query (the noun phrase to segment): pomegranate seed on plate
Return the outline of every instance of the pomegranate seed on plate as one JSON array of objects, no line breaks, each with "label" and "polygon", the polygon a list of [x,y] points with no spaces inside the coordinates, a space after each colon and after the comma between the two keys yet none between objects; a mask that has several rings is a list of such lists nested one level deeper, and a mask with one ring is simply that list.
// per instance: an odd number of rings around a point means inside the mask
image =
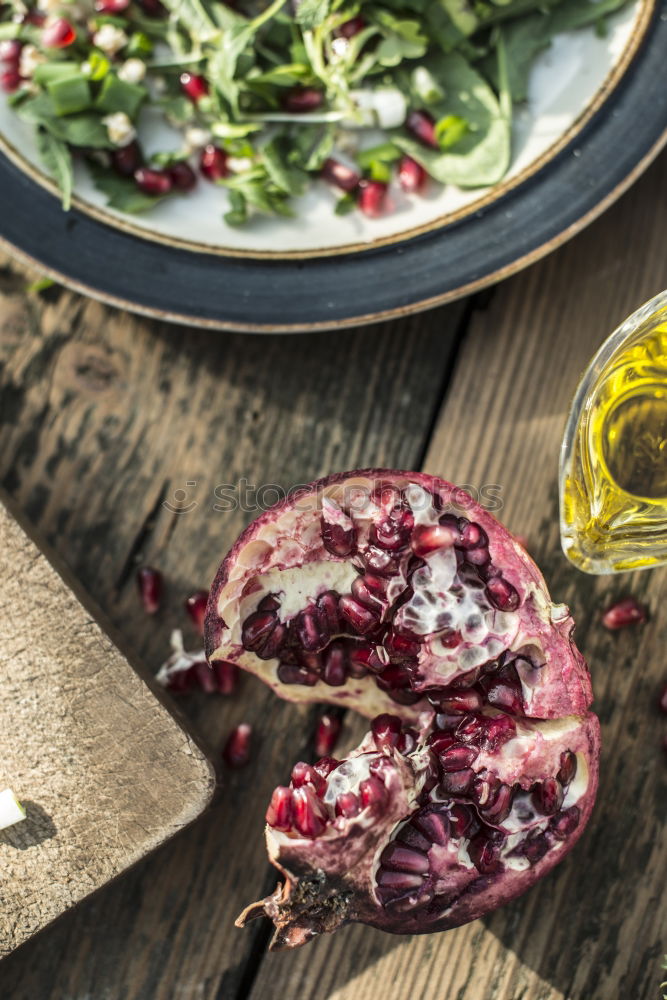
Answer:
[{"label": "pomegranate seed on plate", "polygon": [[226,763],[232,767],[241,767],[247,764],[250,759],[252,728],[248,723],[240,723],[230,734],[226,742],[223,752],[223,757]]},{"label": "pomegranate seed on plate", "polygon": [[146,194],[156,196],[168,194],[172,188],[172,179],[168,172],[147,167],[140,167],[134,173],[134,177],[137,187]]},{"label": "pomegranate seed on plate", "polygon": [[174,164],[169,168],[168,172],[175,188],[179,190],[186,191],[192,190],[195,186],[197,182],[196,174],[187,162],[182,161]]},{"label": "pomegranate seed on plate", "polygon": [[295,88],[287,93],[283,101],[283,106],[286,111],[297,113],[304,113],[315,110],[322,106],[324,100],[324,96],[322,92],[314,88]]},{"label": "pomegranate seed on plate", "polygon": [[144,609],[149,614],[153,614],[157,612],[159,608],[162,594],[162,587],[163,583],[162,576],[159,571],[149,566],[145,566],[140,568],[137,573],[137,582]]},{"label": "pomegranate seed on plate", "polygon": [[336,36],[349,39],[360,33],[366,26],[366,22],[362,17],[357,16],[341,24],[335,32]]},{"label": "pomegranate seed on plate", "polygon": [[0,61],[12,64],[17,64],[20,58],[22,47],[22,43],[16,39],[0,41]]},{"label": "pomegranate seed on plate", "polygon": [[14,70],[9,70],[0,74],[0,85],[5,93],[12,93],[16,91],[22,83],[22,79],[18,72]]},{"label": "pomegranate seed on plate", "polygon": [[186,95],[195,103],[203,97],[208,95],[209,91],[209,87],[205,77],[187,72],[183,72],[180,76],[180,82],[181,88]]},{"label": "pomegranate seed on plate", "polygon": [[413,110],[408,115],[406,121],[406,127],[420,142],[429,147],[435,149],[439,149],[435,131],[435,123],[432,117],[426,112],[419,110]]},{"label": "pomegranate seed on plate", "polygon": [[129,6],[131,0],[96,0],[95,6],[95,10],[101,13],[112,15],[122,14]]},{"label": "pomegranate seed on plate", "polygon": [[398,166],[398,179],[401,186],[407,193],[415,193],[421,191],[424,187],[427,181],[428,177],[426,170],[415,160],[411,157],[406,155],[400,159]]},{"label": "pomegranate seed on plate", "polygon": [[321,175],[324,180],[336,186],[342,190],[349,193],[354,191],[358,186],[362,177],[357,171],[343,163],[332,158],[328,158],[322,166]]},{"label": "pomegranate seed on plate", "polygon": [[604,613],[602,619],[603,624],[610,630],[616,630],[631,625],[642,624],[647,621],[648,616],[646,607],[638,602],[634,597],[629,596],[611,605]]},{"label": "pomegranate seed on plate", "polygon": [[379,217],[384,213],[388,187],[384,182],[363,179],[359,185],[358,204],[362,212],[370,217]]},{"label": "pomegranate seed on plate", "polygon": [[134,141],[125,146],[115,149],[111,153],[111,163],[115,171],[122,176],[128,177],[132,177],[137,169],[142,165],[143,159],[140,147],[136,141]]},{"label": "pomegranate seed on plate", "polygon": [[72,44],[76,39],[77,35],[75,30],[69,21],[64,18],[57,18],[47,23],[41,37],[42,45],[47,48],[63,48]]},{"label": "pomegranate seed on plate", "polygon": [[208,144],[202,151],[199,165],[201,173],[209,180],[214,181],[224,178],[228,175],[227,158],[227,154],[221,149],[212,144]]}]

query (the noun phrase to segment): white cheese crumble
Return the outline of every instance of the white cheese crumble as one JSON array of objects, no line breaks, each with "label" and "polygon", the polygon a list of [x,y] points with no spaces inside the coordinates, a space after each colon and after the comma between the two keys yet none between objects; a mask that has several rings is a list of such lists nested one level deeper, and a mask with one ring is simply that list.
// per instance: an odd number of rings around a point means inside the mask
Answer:
[{"label": "white cheese crumble", "polygon": [[130,58],[124,62],[118,71],[118,77],[126,83],[137,84],[143,80],[146,74],[146,66],[144,62],[137,58]]},{"label": "white cheese crumble", "polygon": [[127,114],[123,112],[117,112],[102,118],[102,122],[106,127],[110,141],[117,147],[123,147],[127,145],[135,139],[137,133],[135,128]]},{"label": "white cheese crumble", "polygon": [[128,43],[128,37],[123,30],[109,23],[102,25],[95,33],[93,37],[93,42],[95,46],[101,50],[107,55],[113,57]]}]

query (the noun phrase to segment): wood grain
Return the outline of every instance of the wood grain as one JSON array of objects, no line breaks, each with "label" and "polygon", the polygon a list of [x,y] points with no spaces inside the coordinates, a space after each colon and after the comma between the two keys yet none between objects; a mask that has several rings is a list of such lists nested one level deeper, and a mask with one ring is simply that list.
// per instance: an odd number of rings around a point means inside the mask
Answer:
[{"label": "wood grain", "polygon": [[[0,481],[49,539],[137,653],[156,668],[167,654],[170,628],[184,627],[189,648],[199,643],[181,609],[184,596],[210,580],[221,557],[256,509],[214,510],[219,484],[277,484],[285,488],[329,471],[372,463],[411,467],[420,462],[437,408],[464,305],[358,332],[256,338],[172,328],[121,314],[54,288],[40,297],[24,294],[25,279],[8,269],[0,282]],[[265,941],[260,924],[244,935],[233,928],[233,918],[269,876],[262,838],[262,818],[270,792],[305,749],[314,714],[276,701],[263,686],[247,677],[235,699],[199,696],[180,703],[198,733],[217,754],[229,728],[244,719],[257,731],[253,760],[245,770],[225,775],[219,801],[196,825],[40,937],[39,947],[28,946],[2,963],[2,983],[12,999],[79,1000],[232,998],[246,991]],[[168,584],[164,607],[149,621],[137,603],[133,573],[142,561],[161,567]]]},{"label": "wood grain", "polygon": [[0,787],[10,787],[21,797],[28,813],[25,822],[0,833],[0,958],[24,942],[35,932],[140,859],[203,812],[214,790],[214,775],[206,758],[158,701],[3,504],[0,495],[0,683],[3,693],[0,702]]},{"label": "wood grain", "polygon": [[[297,953],[266,955],[254,984],[251,1000],[280,996],[340,1000],[405,1000],[649,1000],[659,996],[660,960],[667,947],[667,909],[664,905],[667,859],[664,831],[667,797],[667,770],[661,745],[666,727],[656,708],[656,696],[666,677],[664,650],[667,637],[667,571],[596,579],[575,571],[560,553],[557,515],[557,462],[566,413],[580,374],[600,343],[625,316],[667,285],[667,260],[664,254],[664,219],[667,213],[667,158],[663,156],[643,180],[608,214],[568,246],[499,289],[487,312],[474,314],[424,466],[462,485],[500,485],[505,523],[528,538],[530,550],[542,566],[555,599],[568,601],[578,622],[578,642],[590,662],[604,738],[600,795],[589,829],[563,865],[520,900],[484,920],[442,935],[400,939],[358,925],[317,941]],[[646,627],[611,635],[600,624],[600,610],[610,601],[628,591],[648,602],[652,619]]]}]

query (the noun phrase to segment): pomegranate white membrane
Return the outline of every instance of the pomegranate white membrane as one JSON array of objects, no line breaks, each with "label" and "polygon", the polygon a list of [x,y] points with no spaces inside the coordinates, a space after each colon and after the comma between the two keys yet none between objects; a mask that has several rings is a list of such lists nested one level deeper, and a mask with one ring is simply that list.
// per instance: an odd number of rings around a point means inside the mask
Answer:
[{"label": "pomegranate white membrane", "polygon": [[442,479],[418,473],[371,469],[332,476],[315,483],[262,514],[242,534],[222,564],[211,589],[206,618],[206,651],[210,664],[231,663],[255,674],[287,700],[328,702],[355,709],[372,720],[366,738],[343,761],[326,756],[314,764],[296,763],[289,785],[276,788],[267,811],[266,841],[271,860],[285,878],[274,895],[247,908],[237,923],[265,914],[275,922],[274,948],[295,946],[350,921],[360,921],[394,933],[423,933],[450,928],[476,918],[523,893],[567,854],[583,831],[594,803],[598,774],[599,724],[589,708],[592,696],[587,666],[572,640],[573,621],[566,606],[552,603],[540,572],[519,542],[471,497]]}]

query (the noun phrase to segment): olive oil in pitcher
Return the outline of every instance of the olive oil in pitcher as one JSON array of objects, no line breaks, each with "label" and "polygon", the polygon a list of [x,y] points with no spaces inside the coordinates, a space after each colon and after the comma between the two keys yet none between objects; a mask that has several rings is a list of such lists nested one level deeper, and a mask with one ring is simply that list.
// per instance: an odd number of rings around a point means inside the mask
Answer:
[{"label": "olive oil in pitcher", "polygon": [[562,544],[566,555],[578,568],[596,574],[651,567],[667,562],[667,292],[645,304],[613,333],[595,356],[578,389],[567,424],[561,455],[560,487]]}]

